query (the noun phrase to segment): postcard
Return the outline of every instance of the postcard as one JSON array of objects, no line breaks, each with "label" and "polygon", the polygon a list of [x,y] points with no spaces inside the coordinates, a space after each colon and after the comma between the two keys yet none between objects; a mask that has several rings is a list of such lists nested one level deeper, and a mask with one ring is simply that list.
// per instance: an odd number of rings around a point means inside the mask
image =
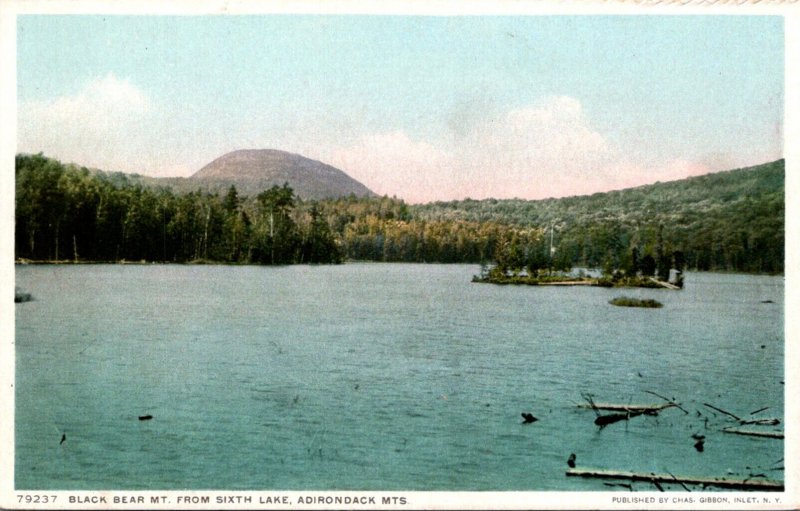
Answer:
[{"label": "postcard", "polygon": [[797,509],[797,273],[798,72],[799,9],[792,3],[508,2],[18,2],[0,3],[2,47],[2,285],[2,430],[0,434],[0,508],[14,509]]}]

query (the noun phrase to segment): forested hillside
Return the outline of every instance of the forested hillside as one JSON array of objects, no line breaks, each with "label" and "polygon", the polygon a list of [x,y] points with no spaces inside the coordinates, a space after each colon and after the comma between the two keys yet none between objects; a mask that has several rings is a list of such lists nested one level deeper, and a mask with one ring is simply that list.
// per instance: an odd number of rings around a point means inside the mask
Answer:
[{"label": "forested hillside", "polygon": [[440,202],[413,207],[415,218],[431,220],[500,221],[519,226],[548,229],[546,236],[549,245],[550,227],[554,227],[555,258],[569,264],[599,267],[609,262],[616,267],[623,264],[635,246],[640,255],[655,254],[660,241],[665,252],[682,251],[688,267],[703,270],[730,270],[750,272],[782,272],[784,262],[784,159],[767,164],[670,182],[593,195],[535,201],[513,200],[497,200]]},{"label": "forested hillside", "polygon": [[589,196],[537,201],[511,200],[470,200],[414,206],[395,198],[350,198],[322,201],[301,201],[288,186],[275,186],[254,196],[241,196],[234,186],[221,195],[198,191],[180,194],[165,186],[153,186],[124,174],[96,172],[36,155],[16,156],[16,255],[17,259],[97,261],[141,260],[174,262],[205,261],[268,264],[335,262],[345,259],[381,261],[435,262],[482,262],[496,260],[513,267],[581,267],[630,268],[634,259],[679,254],[689,269],[761,272],[783,272],[784,246],[784,161],[679,181]]},{"label": "forested hillside", "polygon": [[268,264],[335,262],[341,261],[341,253],[314,205],[301,210],[296,207],[297,200],[290,188],[275,186],[250,199],[241,198],[232,186],[224,196],[199,191],[177,195],[167,187],[146,187],[136,178],[130,180],[126,174],[94,172],[82,167],[66,166],[40,155],[18,155],[16,159],[16,223],[15,244],[16,258],[53,261],[143,261],[183,262],[196,261],[245,262]]}]

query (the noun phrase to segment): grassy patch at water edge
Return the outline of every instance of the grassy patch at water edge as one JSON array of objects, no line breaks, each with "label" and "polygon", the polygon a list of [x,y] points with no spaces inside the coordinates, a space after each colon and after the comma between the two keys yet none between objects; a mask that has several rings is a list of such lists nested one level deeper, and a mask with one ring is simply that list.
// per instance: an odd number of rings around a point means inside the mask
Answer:
[{"label": "grassy patch at water edge", "polygon": [[634,307],[653,308],[662,308],[662,303],[652,299],[641,299],[621,296],[611,299],[609,303],[616,306]]}]

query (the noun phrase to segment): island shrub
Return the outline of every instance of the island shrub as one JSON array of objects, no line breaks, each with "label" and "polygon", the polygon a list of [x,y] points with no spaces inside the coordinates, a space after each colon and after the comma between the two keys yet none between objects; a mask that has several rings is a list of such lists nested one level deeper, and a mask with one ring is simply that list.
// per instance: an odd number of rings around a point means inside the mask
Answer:
[{"label": "island shrub", "polygon": [[646,288],[661,289],[662,285],[657,282],[647,277],[639,276],[629,276],[621,279],[612,283],[618,287],[637,287]]},{"label": "island shrub", "polygon": [[33,299],[31,294],[23,291],[16,287],[15,290],[15,297],[14,302],[17,303],[29,302]]},{"label": "island shrub", "polygon": [[651,308],[661,308],[664,304],[652,299],[641,299],[623,296],[617,297],[609,301],[610,304],[617,306]]}]

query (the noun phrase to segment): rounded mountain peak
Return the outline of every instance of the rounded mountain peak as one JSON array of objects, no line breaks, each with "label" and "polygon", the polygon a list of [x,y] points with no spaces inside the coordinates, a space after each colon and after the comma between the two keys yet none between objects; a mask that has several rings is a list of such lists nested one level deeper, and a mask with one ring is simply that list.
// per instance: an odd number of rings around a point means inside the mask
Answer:
[{"label": "rounded mountain peak", "polygon": [[214,189],[234,185],[241,194],[254,195],[273,186],[287,183],[300,198],[314,200],[343,197],[351,195],[362,197],[376,196],[373,192],[341,170],[316,160],[309,159],[301,155],[274,149],[246,149],[229,152],[208,164],[192,175],[190,179]]}]

